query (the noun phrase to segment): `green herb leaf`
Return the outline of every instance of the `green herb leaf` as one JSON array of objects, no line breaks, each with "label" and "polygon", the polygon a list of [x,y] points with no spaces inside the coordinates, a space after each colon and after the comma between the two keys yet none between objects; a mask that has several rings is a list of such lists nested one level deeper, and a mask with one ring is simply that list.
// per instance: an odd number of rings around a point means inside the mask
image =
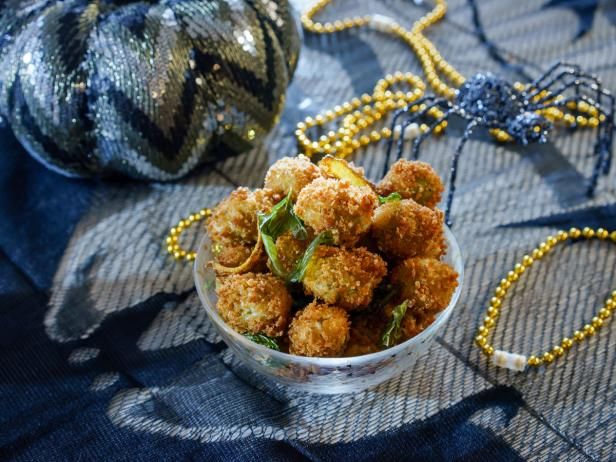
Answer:
[{"label": "green herb leaf", "polygon": [[296,283],[301,282],[305,274],[308,265],[317,247],[323,244],[333,244],[333,234],[329,231],[325,231],[318,234],[309,245],[300,260],[296,264],[294,269],[288,277],[288,281]]},{"label": "green herb leaf", "polygon": [[398,201],[402,199],[401,195],[397,192],[393,192],[387,196],[379,196],[379,202],[381,205],[389,202]]},{"label": "green herb leaf", "polygon": [[280,347],[276,339],[262,334],[258,334],[244,333],[243,335],[250,340],[254,342],[267,347],[274,350],[280,351]]},{"label": "green herb leaf", "polygon": [[381,338],[381,344],[384,348],[388,348],[394,345],[400,337],[400,333],[401,323],[406,313],[408,306],[408,301],[405,301],[394,308],[392,312],[392,318],[386,326]]},{"label": "green herb leaf", "polygon": [[305,240],[308,235],[307,231],[299,217],[294,213],[291,198],[292,191],[289,191],[286,197],[274,206],[268,214],[259,213],[258,215],[260,218],[259,224],[261,232],[270,236],[275,239],[287,231],[291,231],[294,237],[301,240]]},{"label": "green herb leaf", "polygon": [[307,240],[308,233],[300,218],[293,212],[293,204],[291,200],[291,190],[286,197],[274,206],[269,213],[257,213],[258,224],[264,248],[271,263],[273,273],[280,278],[287,279],[287,276],[278,257],[275,242],[278,237],[288,231],[292,233],[294,237],[300,240]]}]

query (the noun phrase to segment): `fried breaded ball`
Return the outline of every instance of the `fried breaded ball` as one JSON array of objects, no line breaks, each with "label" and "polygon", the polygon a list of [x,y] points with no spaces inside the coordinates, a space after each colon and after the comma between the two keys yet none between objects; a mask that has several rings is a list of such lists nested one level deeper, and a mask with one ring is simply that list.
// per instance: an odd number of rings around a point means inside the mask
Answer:
[{"label": "fried breaded ball", "polygon": [[282,336],[288,324],[290,311],[292,304],[292,299],[284,282],[271,274],[244,273],[239,275],[231,275],[218,279],[216,291],[218,297],[217,308],[223,320],[239,333],[259,333],[274,337]]},{"label": "fried breaded ball", "polygon": [[351,247],[369,230],[373,212],[378,205],[378,197],[369,187],[353,186],[346,180],[338,180],[330,178],[318,178],[304,188],[299,195],[294,209],[296,214],[317,233],[328,230],[332,232],[335,244]]},{"label": "fried breaded ball", "polygon": [[214,244],[232,241],[238,244],[254,244],[257,240],[257,212],[268,212],[274,204],[276,199],[275,195],[272,191],[261,189],[252,191],[244,187],[239,187],[215,207],[206,225],[208,234]]},{"label": "fried breaded ball", "polygon": [[334,357],[341,356],[349,337],[349,318],[347,312],[341,307],[324,304],[320,304],[314,301],[296,314],[291,323],[288,333],[290,353],[303,356],[326,357]]},{"label": "fried breaded ball", "polygon": [[351,318],[351,322],[350,337],[344,352],[344,356],[357,356],[376,352],[381,350],[380,340],[387,321],[381,310],[356,313]]},{"label": "fried breaded ball", "polygon": [[[297,262],[301,258],[312,240],[313,237],[310,232],[306,240],[302,240],[296,239],[290,232],[286,232],[277,238],[275,243],[277,252],[278,258],[285,272],[289,273],[294,269]],[[268,259],[268,267],[270,263]]]},{"label": "fried breaded ball", "polygon": [[284,157],[275,162],[269,169],[266,175],[265,180],[264,187],[273,191],[285,197],[291,189],[291,200],[296,201],[299,193],[303,188],[314,180],[322,175],[320,169],[305,156],[301,154],[296,157]]},{"label": "fried breaded ball", "polygon": [[443,228],[444,218],[442,211],[429,208],[421,205],[410,199],[403,199],[386,203],[377,208],[373,216],[372,229],[372,235],[376,241],[379,249],[392,259],[402,259],[417,256],[427,256],[435,258],[439,258],[445,253],[446,247]]},{"label": "fried breaded ball", "polygon": [[321,245],[315,251],[308,265],[302,282],[306,293],[312,295],[330,304],[334,304],[350,310],[365,308],[372,300],[373,292],[387,273],[387,267],[385,261],[378,255],[370,252],[364,248],[345,249],[331,246]]},{"label": "fried breaded ball", "polygon": [[447,307],[458,284],[458,274],[452,267],[445,263],[432,258],[409,258],[397,265],[391,272],[391,284],[398,289],[397,297],[400,301],[408,300],[409,306],[407,313],[421,313],[427,316],[435,315]]},{"label": "fried breaded ball", "polygon": [[416,202],[429,208],[433,208],[440,202],[442,193],[444,189],[443,183],[437,173],[429,164],[419,161],[412,161],[401,159],[394,163],[386,175],[377,186],[377,190],[380,195],[385,196],[395,192],[399,193],[403,199],[412,199]]},{"label": "fried breaded ball", "polygon": [[217,242],[212,244],[212,253],[217,262],[224,266],[231,267],[235,267],[239,266],[246,261],[251,254],[253,247],[252,245],[237,242],[231,239],[222,239]]},{"label": "fried breaded ball", "polygon": [[[417,310],[416,311],[410,303],[400,325],[400,336],[395,344],[401,343],[417,335],[427,328],[434,320],[435,315],[432,313],[427,313]],[[393,309],[397,304],[390,304],[382,310],[383,316],[385,320],[385,325],[391,318]]]}]

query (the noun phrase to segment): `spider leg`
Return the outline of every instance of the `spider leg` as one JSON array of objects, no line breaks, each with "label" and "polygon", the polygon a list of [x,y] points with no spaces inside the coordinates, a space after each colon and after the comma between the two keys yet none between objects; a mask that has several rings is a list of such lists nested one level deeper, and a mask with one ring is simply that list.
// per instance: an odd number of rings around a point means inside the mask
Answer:
[{"label": "spider leg", "polygon": [[[404,149],[405,133],[409,126],[429,112],[433,108],[443,105],[451,104],[445,99],[434,96],[428,96],[417,101],[399,111],[394,115],[391,126],[392,135],[388,141],[383,176],[387,173],[388,166],[390,161],[393,144],[397,126],[400,130],[397,139],[397,147],[396,160],[402,158],[402,154]],[[424,109],[414,112],[410,112],[411,108],[427,103],[430,102]],[[397,124],[398,118],[402,115],[409,115],[401,125]]]},{"label": "spider leg", "polygon": [[[391,136],[387,143],[385,160],[383,170],[383,176],[387,173],[391,157],[391,153],[395,139],[396,127],[398,127],[398,118],[408,115],[412,121],[417,117],[419,117],[419,112],[424,113],[420,111],[414,113],[410,112],[412,107],[423,104],[427,102],[431,102],[437,98],[436,96],[428,96],[420,99],[415,102],[410,106],[407,106],[395,112],[391,124]],[[411,122],[407,122],[407,118],[401,126],[402,128],[398,137],[397,150],[397,158],[400,159],[403,148],[402,142],[404,133],[403,131]]]},{"label": "spider leg", "polygon": [[[564,74],[581,73],[580,65],[560,62],[555,62],[546,72],[536,79],[530,84],[533,91],[528,94],[528,97],[531,98],[539,94],[544,90],[551,86]],[[560,73],[554,76],[554,73],[561,68]],[[544,83],[547,79],[549,83]]]},{"label": "spider leg", "polygon": [[464,146],[468,140],[473,130],[478,123],[477,119],[473,119],[467,124],[462,137],[454,153],[452,160],[449,183],[449,190],[446,203],[445,214],[445,220],[447,225],[451,227],[452,223],[450,218],[454,194],[455,194],[458,163],[460,155]]},{"label": "spider leg", "polygon": [[[581,73],[568,73],[564,75],[560,74],[560,78],[567,76],[574,77],[573,81],[566,80],[557,90],[555,94],[561,94],[569,88],[574,88],[576,93],[575,97],[566,98],[559,101],[547,102],[545,97],[528,108],[532,110],[550,107],[566,107],[567,103],[583,101],[598,109],[599,113],[605,116],[605,121],[599,123],[597,130],[597,136],[594,147],[594,153],[597,157],[590,180],[587,193],[589,197],[593,197],[600,174],[607,175],[611,169],[615,107],[615,99],[613,95],[602,88],[601,83],[596,77]],[[591,99],[580,91],[585,90],[596,94],[596,101]]]},{"label": "spider leg", "polygon": [[453,108],[449,108],[444,114],[444,115],[431,124],[426,132],[422,133],[413,141],[412,152],[411,156],[413,160],[417,160],[419,157],[419,151],[421,143],[429,136],[431,135],[435,127],[441,123],[449,118],[451,114],[455,112]]}]

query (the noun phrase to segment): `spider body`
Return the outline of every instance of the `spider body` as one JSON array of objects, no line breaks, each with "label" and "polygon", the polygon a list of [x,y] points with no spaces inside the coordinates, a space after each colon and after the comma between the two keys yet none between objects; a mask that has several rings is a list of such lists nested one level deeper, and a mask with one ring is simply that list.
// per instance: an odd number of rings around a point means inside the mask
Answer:
[{"label": "spider body", "polygon": [[543,117],[528,110],[529,102],[526,92],[517,90],[509,82],[490,73],[479,73],[464,83],[460,88],[453,105],[454,112],[463,117],[477,120],[477,123],[490,129],[500,129],[508,133],[515,141],[525,145],[531,142],[546,142],[548,132],[553,126]]},{"label": "spider body", "polygon": [[[592,119],[596,135],[593,153],[595,160],[587,191],[588,196],[593,196],[600,175],[607,175],[610,171],[613,140],[615,101],[611,93],[605,90],[597,78],[580,70],[579,66],[556,63],[548,71],[528,85],[513,84],[489,73],[480,73],[467,80],[459,89],[453,101],[433,96],[426,97],[395,113],[392,123],[392,132],[397,135],[397,159],[404,156],[405,131],[412,126],[417,127],[417,122],[428,116],[433,108],[440,108],[443,115],[432,122],[427,130],[414,138],[411,157],[417,160],[421,143],[441,124],[455,114],[466,122],[465,130],[453,154],[445,212],[447,224],[451,225],[450,215],[455,189],[458,161],[465,144],[476,127],[502,131],[514,142],[523,145],[546,142],[553,127],[551,122],[544,114],[557,112],[573,122],[570,126],[574,129]],[[385,169],[389,164],[395,139],[390,138],[387,148]]]}]

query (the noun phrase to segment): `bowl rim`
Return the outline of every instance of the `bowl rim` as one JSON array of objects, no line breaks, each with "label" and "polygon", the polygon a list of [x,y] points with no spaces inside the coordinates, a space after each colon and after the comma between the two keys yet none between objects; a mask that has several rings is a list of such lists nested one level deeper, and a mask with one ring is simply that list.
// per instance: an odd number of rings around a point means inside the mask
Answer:
[{"label": "bowl rim", "polygon": [[199,272],[200,266],[203,262],[206,245],[210,240],[207,232],[200,241],[193,269],[194,280],[200,301],[208,316],[215,325],[243,347],[252,351],[286,362],[304,363],[323,367],[336,368],[362,364],[368,362],[381,360],[387,357],[395,356],[413,344],[418,343],[433,332],[453,310],[459,299],[464,281],[464,261],[457,240],[449,228],[444,224],[444,232],[448,247],[447,251],[459,256],[458,284],[447,307],[439,313],[432,323],[419,334],[395,346],[376,352],[358,356],[329,358],[300,356],[271,349],[250,340],[230,327],[221,317],[215,307],[211,306],[204,292],[205,288],[201,287]]}]

